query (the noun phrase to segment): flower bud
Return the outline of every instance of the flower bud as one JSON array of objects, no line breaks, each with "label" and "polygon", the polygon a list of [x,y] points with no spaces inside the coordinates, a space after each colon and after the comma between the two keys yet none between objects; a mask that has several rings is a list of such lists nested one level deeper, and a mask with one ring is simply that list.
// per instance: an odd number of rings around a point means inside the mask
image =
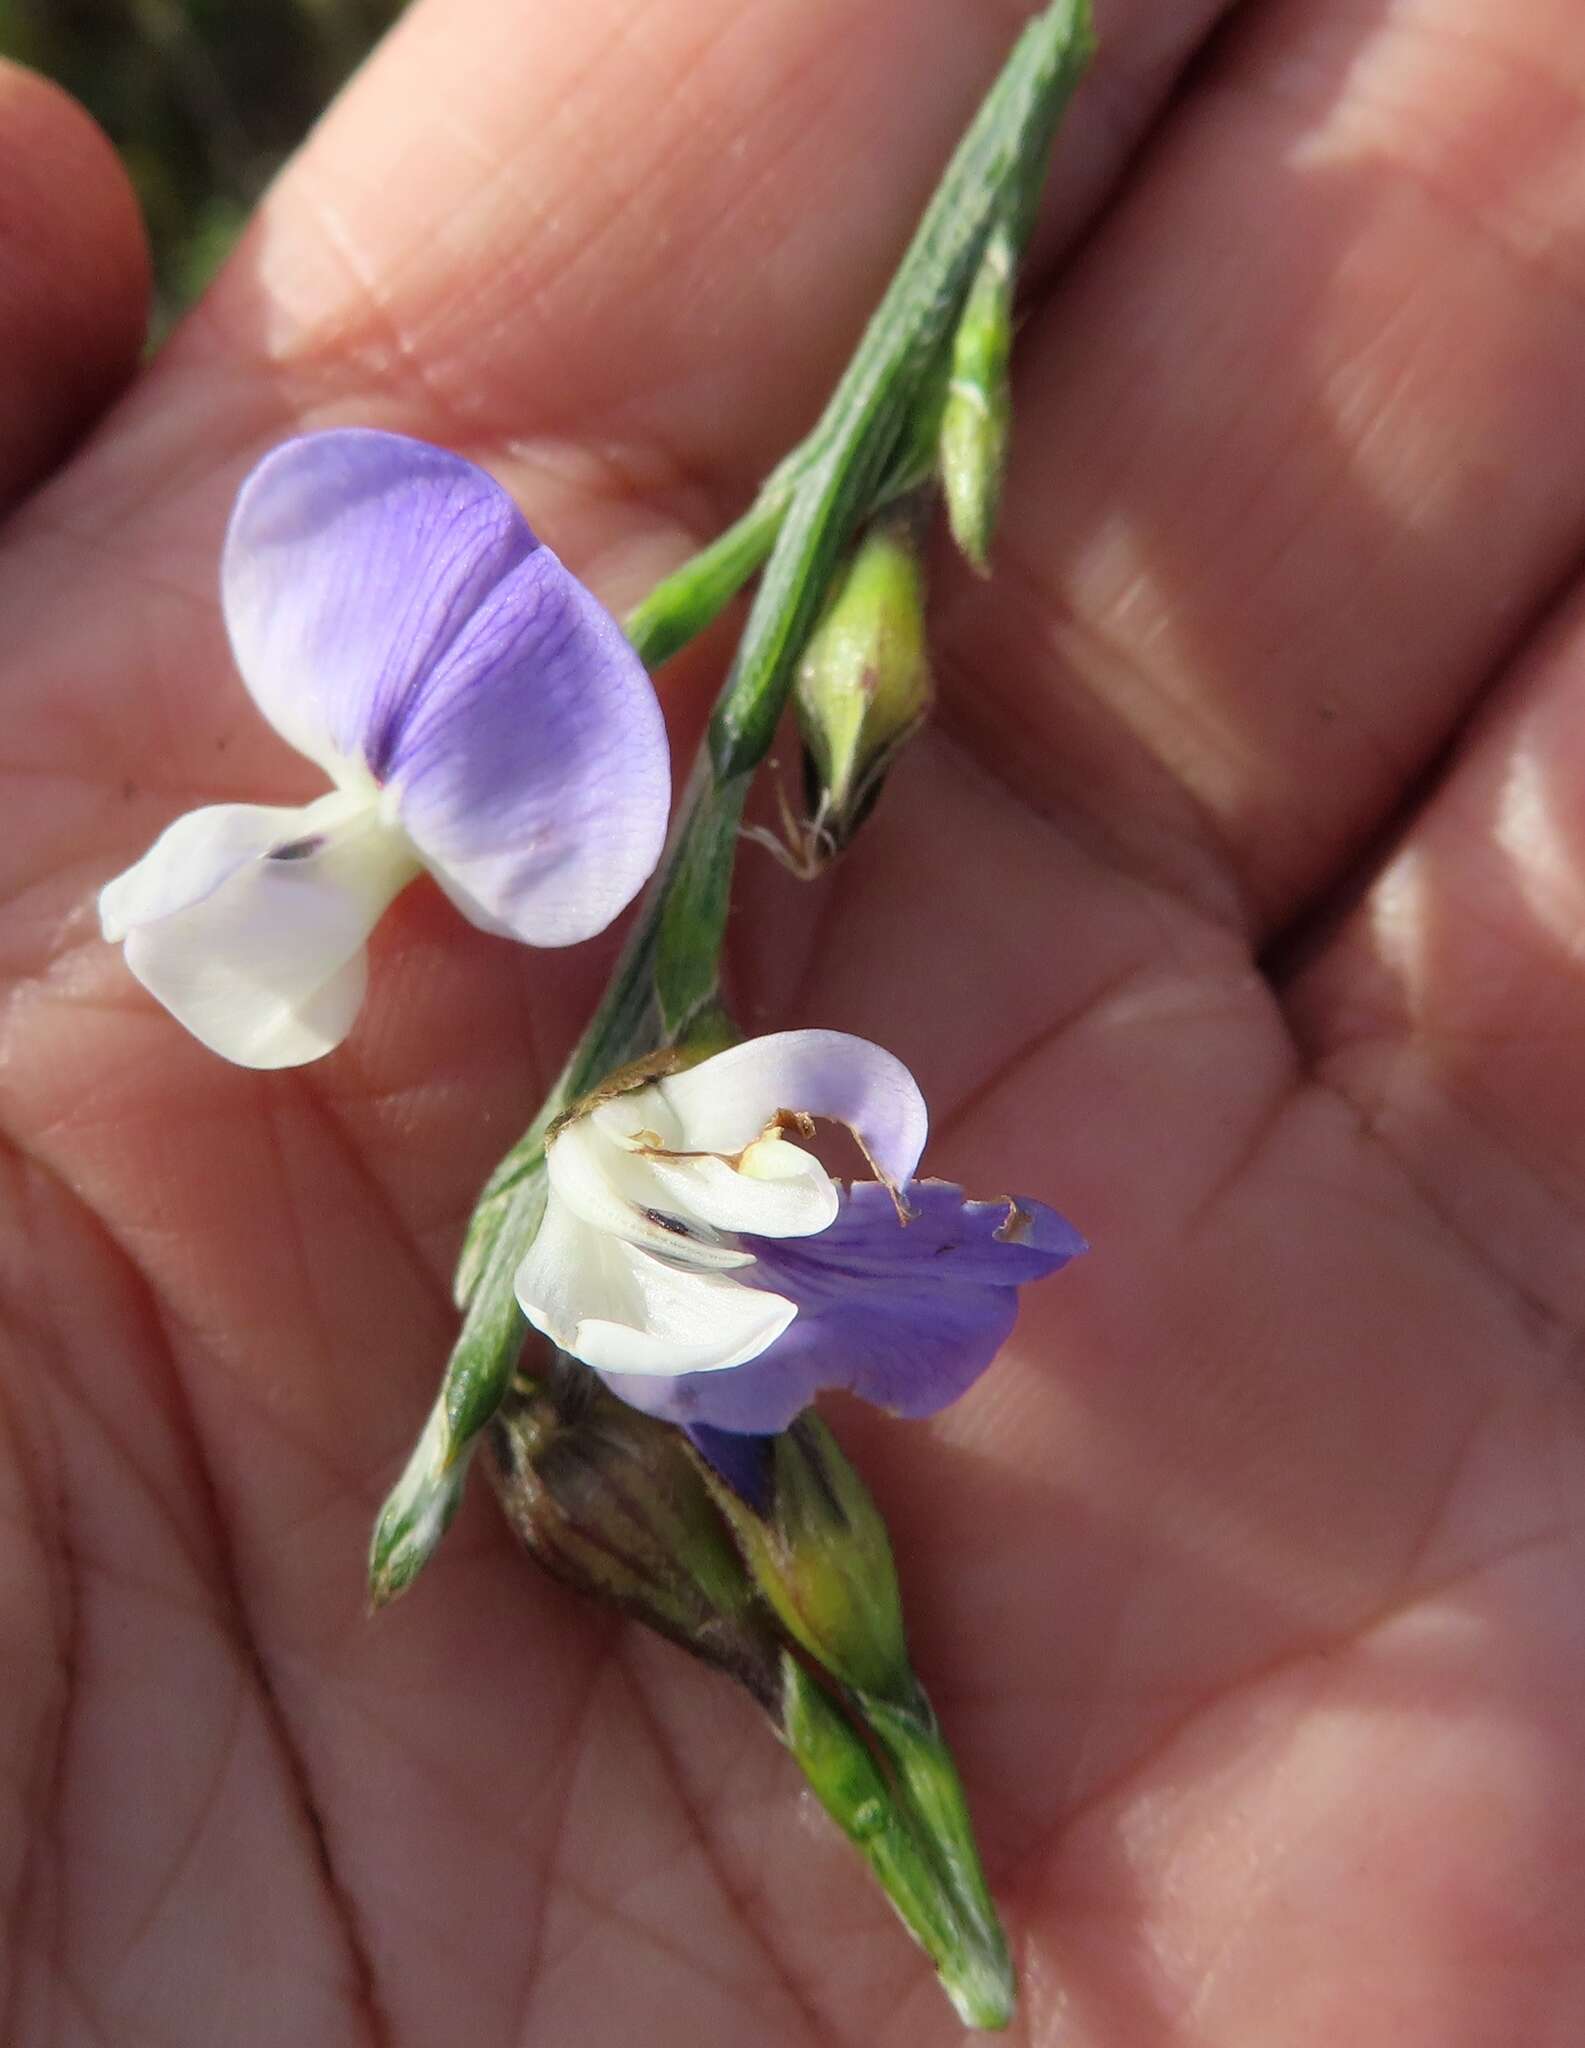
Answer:
[{"label": "flower bud", "polygon": [[903,1703],[917,1700],[918,1688],[907,1661],[900,1594],[885,1523],[867,1490],[822,1420],[807,1410],[787,1430],[768,1441],[769,1478],[757,1507],[711,1474],[711,1490],[731,1525],[756,1584],[791,1637],[838,1681],[860,1692]]},{"label": "flower bud", "polygon": [[850,559],[800,664],[796,687],[797,713],[806,751],[812,837],[823,842],[826,854],[842,851],[871,808],[897,752],[922,722],[931,702],[932,686],[925,644],[924,582],[915,509],[899,507],[875,520]]},{"label": "flower bud", "polygon": [[950,527],[960,550],[979,573],[988,574],[990,544],[997,516],[1010,429],[1009,365],[1016,266],[1013,237],[1005,225],[992,233],[954,337],[949,386],[940,426],[939,461]]},{"label": "flower bud", "polygon": [[592,1373],[558,1359],[544,1382],[517,1380],[492,1425],[497,1490],[510,1523],[535,1559],[562,1582],[621,1609],[738,1680],[779,1722],[782,1686],[782,1644],[680,1433],[609,1395]]}]

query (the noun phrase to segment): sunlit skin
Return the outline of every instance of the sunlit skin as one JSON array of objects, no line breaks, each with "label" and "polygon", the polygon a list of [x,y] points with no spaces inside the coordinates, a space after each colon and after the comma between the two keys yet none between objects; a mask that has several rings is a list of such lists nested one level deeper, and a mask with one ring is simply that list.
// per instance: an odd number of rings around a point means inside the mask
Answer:
[{"label": "sunlit skin", "polygon": [[[748,847],[730,984],[750,1029],[829,1025],[885,1042],[918,1074],[936,1118],[927,1170],[1055,1201],[1096,1249],[1028,1297],[1016,1341],[968,1399],[927,1425],[831,1409],[893,1523],[919,1664],[957,1749],[1025,1979],[1014,2039],[1048,2048],[1548,2048],[1580,2038],[1585,1918],[1585,1089],[1585,608],[1585,18],[1571,0],[1259,4],[1174,86],[1211,24],[1208,0],[1118,0],[1062,149],[1019,343],[1015,458],[992,584],[937,564],[933,641],[942,705],[834,878],[806,888]],[[267,445],[300,426],[362,420],[442,440],[497,471],[554,546],[620,609],[720,524],[812,417],[1023,9],[986,0],[421,1],[281,181],[207,304],[135,381],[143,260],[120,175],[70,106],[15,73],[0,79],[0,474],[19,508],[1,537],[0,1514],[0,2032],[18,2043],[947,2044],[959,2036],[928,1972],[743,1698],[532,1575],[477,1485],[439,1560],[403,1603],[370,1623],[361,1580],[369,1523],[420,1423],[452,1331],[447,1277],[475,1185],[530,1115],[596,993],[611,947],[535,955],[472,931],[420,882],[376,935],[372,995],[349,1043],[317,1067],[260,1076],[223,1066],[156,1009],[97,935],[95,891],[195,803],[304,801],[313,773],[264,731],[227,662],[215,590],[219,536],[236,482]],[[728,648],[718,634],[663,679],[680,747],[696,732]]]}]

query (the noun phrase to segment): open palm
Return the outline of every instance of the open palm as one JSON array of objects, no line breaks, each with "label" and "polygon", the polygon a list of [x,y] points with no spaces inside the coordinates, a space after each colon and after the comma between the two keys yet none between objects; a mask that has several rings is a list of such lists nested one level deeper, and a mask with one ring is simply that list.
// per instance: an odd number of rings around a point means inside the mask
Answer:
[{"label": "open palm", "polygon": [[[1585,613],[1569,585],[1585,555],[1585,24],[1570,0],[1261,4],[1206,52],[1213,0],[1118,0],[1063,143],[1021,355],[1017,449],[995,581],[937,577],[941,713],[838,874],[808,891],[748,852],[732,993],[749,1028],[828,1024],[883,1040],[914,1067],[936,1112],[931,1171],[1053,1199],[1092,1236],[1093,1256],[1029,1296],[1015,1343],[970,1398],[930,1426],[836,1418],[893,1522],[921,1668],[957,1749],[1024,1973],[1023,2040],[1136,2047],[1558,2043],[1578,2036],[1585,1873],[1585,1252],[1585,977]],[[436,438],[493,467],[554,545],[620,608],[723,520],[810,419],[1023,10],[985,0],[422,0],[278,186],[207,304],[6,529],[2,553],[0,1276],[0,2033],[19,2043],[946,2043],[956,2031],[925,1967],[744,1702],[670,1650],[580,1607],[524,1565],[481,1496],[405,1604],[364,1618],[363,1548],[448,1347],[447,1273],[475,1185],[532,1112],[610,957],[531,954],[470,930],[423,884],[381,928],[369,1006],[349,1044],[316,1068],[259,1077],[213,1060],[150,1003],[96,934],[95,890],[194,803],[301,799],[311,774],[262,729],[227,662],[214,590],[218,537],[237,478],[266,445],[301,425],[357,420]],[[124,188],[78,117],[35,82],[7,75],[0,472],[17,498],[127,373],[142,261]],[[699,727],[720,640],[665,678],[680,742]]]}]

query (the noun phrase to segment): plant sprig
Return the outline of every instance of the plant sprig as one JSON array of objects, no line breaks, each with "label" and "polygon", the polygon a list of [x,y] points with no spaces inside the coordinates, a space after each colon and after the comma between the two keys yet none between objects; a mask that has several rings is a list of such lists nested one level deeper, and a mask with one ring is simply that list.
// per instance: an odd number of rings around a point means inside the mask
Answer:
[{"label": "plant sprig", "polygon": [[661,862],[600,1004],[536,1120],[487,1181],[467,1230],[455,1282],[464,1321],[428,1425],[376,1525],[369,1573],[376,1605],[400,1593],[432,1555],[458,1503],[472,1451],[506,1394],[527,1327],[513,1295],[513,1277],[544,1213],[544,1135],[553,1118],[617,1066],[662,1046],[682,1042],[714,1004],[744,802],[786,705],[801,652],[853,535],[872,513],[918,481],[942,394],[945,362],[991,235],[1016,221],[1022,243],[1041,187],[1057,121],[1093,49],[1088,0],[1054,0],[1024,31],[949,164],[890,285],[822,416],[804,442],[776,469],[744,517],[662,583],[632,614],[626,630],[647,665],[654,669],[703,631],[757,571],[764,569],[734,662],[722,688]]}]

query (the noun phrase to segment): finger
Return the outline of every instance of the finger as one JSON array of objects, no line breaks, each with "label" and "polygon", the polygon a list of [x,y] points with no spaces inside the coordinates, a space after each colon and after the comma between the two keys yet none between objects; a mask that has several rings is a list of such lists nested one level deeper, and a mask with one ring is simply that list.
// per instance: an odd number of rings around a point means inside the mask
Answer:
[{"label": "finger", "polygon": [[[686,548],[675,518],[713,523],[706,505],[723,473],[755,475],[809,418],[897,255],[930,182],[1028,7],[988,9],[959,0],[861,9],[791,0],[753,9],[600,5],[519,11],[434,2],[414,9],[273,192],[246,244],[193,320],[168,345],[108,439],[37,516],[1,585],[30,719],[9,740],[30,805],[0,886],[33,902],[32,944],[93,936],[80,905],[182,809],[202,800],[296,799],[308,793],[300,767],[264,731],[234,678],[215,607],[212,563],[235,480],[263,444],[300,425],[350,416],[465,445],[504,471],[551,542],[619,606]],[[1069,230],[1098,199],[1217,0],[1118,0],[1056,178]],[[497,974],[492,1009],[511,1015],[498,1063],[529,1090],[522,1002],[503,1002]],[[539,977],[540,1026],[564,1043],[574,1005],[544,1017],[560,969]],[[901,44],[932,54],[906,95],[896,89]]]},{"label": "finger", "polygon": [[1585,1014],[1585,811],[1579,770],[1585,755],[1585,592],[1577,591],[1539,648],[1519,667],[1472,735],[1462,758],[1386,861],[1334,939],[1297,979],[1289,999],[1298,1029],[1324,1077],[1352,1103],[1381,1147],[1397,1159],[1470,1259],[1496,1273],[1543,1350],[1568,1358],[1585,1309],[1585,1266],[1579,1253],[1585,1206],[1585,1093],[1580,1080],[1581,1017]]},{"label": "finger", "polygon": [[[718,523],[810,423],[883,287],[952,145],[1035,0],[889,0],[857,10],[836,0],[670,6],[639,0],[501,10],[485,0],[432,0],[411,10],[270,192],[251,231],[200,309],[161,354],[120,461],[95,470],[71,516],[80,532],[148,521],[151,468],[165,491],[213,480],[204,518],[213,529],[247,456],[295,426],[332,417],[391,424],[501,465],[560,552],[624,604]],[[1096,208],[1223,0],[1111,0],[1101,20],[1102,50],[1061,143],[1041,248],[1050,256]]]},{"label": "finger", "polygon": [[146,244],[131,188],[105,137],[76,103],[34,73],[0,61],[0,507],[8,504],[55,463],[131,374],[144,336],[149,282]]},{"label": "finger", "polygon": [[[401,403],[416,427],[479,445],[543,436],[673,459],[684,474],[751,482],[803,428],[854,343],[958,134],[1036,0],[891,0],[857,10],[837,0],[774,0],[748,11],[719,0],[685,8],[626,0],[505,11],[482,0],[450,0],[416,9],[269,196],[255,231],[172,370],[220,353],[263,356],[315,399],[331,391]],[[1102,57],[1072,116],[1047,243],[1091,211],[1221,0],[1114,0],[1102,25]]]},{"label": "finger", "polygon": [[994,583],[951,606],[943,637],[966,681],[950,705],[961,732],[1042,802],[1070,810],[1090,838],[1258,935],[1284,923],[1388,815],[1572,562],[1585,532],[1585,412],[1577,398],[1585,328],[1585,17],[1566,0],[1525,0],[1496,17],[1474,0],[1428,0],[1366,13],[1289,0],[1252,18],[1187,100],[1084,261],[1026,333],[1009,512]]}]

